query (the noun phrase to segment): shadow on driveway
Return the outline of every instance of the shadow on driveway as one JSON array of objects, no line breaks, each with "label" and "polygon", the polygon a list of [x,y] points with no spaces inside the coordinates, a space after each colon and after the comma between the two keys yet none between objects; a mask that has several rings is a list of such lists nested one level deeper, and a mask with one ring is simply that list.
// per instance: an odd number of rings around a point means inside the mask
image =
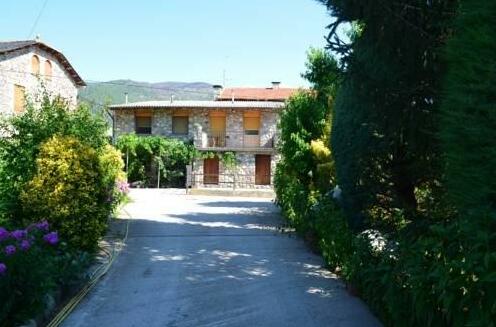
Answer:
[{"label": "shadow on driveway", "polygon": [[[66,321],[64,326],[381,326],[360,300],[349,295],[337,277],[322,267],[322,259],[309,251],[301,240],[290,234],[281,234],[277,230],[281,220],[274,205],[266,201],[219,200],[204,198],[192,198],[184,196],[169,198],[153,210],[145,199],[128,207],[133,212],[127,246],[105,278]],[[145,211],[148,215],[138,215]]]}]

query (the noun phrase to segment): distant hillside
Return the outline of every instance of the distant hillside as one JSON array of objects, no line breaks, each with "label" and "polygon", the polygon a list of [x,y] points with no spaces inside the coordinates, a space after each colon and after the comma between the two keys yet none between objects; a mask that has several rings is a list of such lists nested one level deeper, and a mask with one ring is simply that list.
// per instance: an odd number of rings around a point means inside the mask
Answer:
[{"label": "distant hillside", "polygon": [[86,88],[79,93],[80,99],[91,103],[108,104],[113,104],[124,103],[125,99],[125,93],[128,92],[128,101],[132,102],[154,100],[169,100],[172,95],[177,100],[212,100],[214,92],[211,84],[200,82],[191,83],[177,82],[164,82],[154,83],[140,82],[129,80],[113,80],[115,81],[87,83]]}]

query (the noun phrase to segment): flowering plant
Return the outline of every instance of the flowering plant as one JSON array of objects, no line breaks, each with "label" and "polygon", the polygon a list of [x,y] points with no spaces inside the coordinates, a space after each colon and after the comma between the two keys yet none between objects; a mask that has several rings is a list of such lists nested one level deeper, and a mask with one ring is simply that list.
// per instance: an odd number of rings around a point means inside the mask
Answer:
[{"label": "flowering plant", "polygon": [[43,297],[63,279],[62,274],[65,273],[66,263],[70,260],[65,253],[65,243],[60,243],[58,233],[51,230],[48,221],[43,221],[29,225],[25,229],[9,230],[0,226],[0,304],[0,321],[21,322],[43,308]]},{"label": "flowering plant", "polygon": [[5,227],[0,227],[0,278],[6,275],[9,271],[9,263],[19,261],[18,256],[26,256],[26,252],[30,251],[34,246],[42,249],[43,247],[54,246],[59,243],[58,232],[50,231],[48,222],[44,221],[31,225],[24,229],[20,229],[9,232]]}]

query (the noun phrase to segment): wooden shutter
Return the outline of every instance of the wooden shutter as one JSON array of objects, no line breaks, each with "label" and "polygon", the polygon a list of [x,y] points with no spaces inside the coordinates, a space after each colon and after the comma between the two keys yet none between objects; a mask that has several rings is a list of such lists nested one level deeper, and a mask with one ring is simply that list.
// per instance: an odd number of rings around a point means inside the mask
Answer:
[{"label": "wooden shutter", "polygon": [[25,87],[18,85],[14,85],[14,113],[18,114],[24,112],[25,108]]},{"label": "wooden shutter", "polygon": [[226,117],[224,116],[210,116],[210,128],[212,132],[221,133],[225,133],[226,127]]},{"label": "wooden shutter", "polygon": [[213,157],[215,158],[210,158],[204,159],[203,171],[204,175],[204,184],[218,184],[219,182],[219,158],[217,157]]},{"label": "wooden shutter", "polygon": [[243,117],[244,127],[244,147],[259,147],[260,145],[259,129],[260,129],[260,111],[249,111],[244,113],[244,119]]},{"label": "wooden shutter", "polygon": [[210,129],[208,141],[208,145],[211,147],[226,147],[226,119],[225,112],[220,111],[210,112]]},{"label": "wooden shutter", "polygon": [[269,155],[256,155],[255,158],[255,184],[258,185],[270,185],[271,183],[271,156]]},{"label": "wooden shutter", "polygon": [[260,118],[258,117],[244,117],[244,130],[247,131],[258,131],[260,127]]}]

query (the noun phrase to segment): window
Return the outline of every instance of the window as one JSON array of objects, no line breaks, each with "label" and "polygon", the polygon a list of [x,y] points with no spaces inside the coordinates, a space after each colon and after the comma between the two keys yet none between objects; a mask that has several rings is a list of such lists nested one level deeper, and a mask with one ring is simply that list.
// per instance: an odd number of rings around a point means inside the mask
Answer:
[{"label": "window", "polygon": [[46,80],[51,80],[52,76],[52,65],[50,61],[48,60],[45,61],[44,71]]},{"label": "window", "polygon": [[188,134],[188,130],[189,118],[187,112],[175,112],[172,117],[172,133],[176,135],[186,135]]},{"label": "window", "polygon": [[260,121],[260,113],[258,112],[245,112],[244,117],[244,127],[245,135],[259,135]]},{"label": "window", "polygon": [[14,113],[18,114],[24,112],[25,108],[25,87],[18,85],[14,85]]},{"label": "window", "polygon": [[244,113],[243,121],[244,127],[244,147],[259,147],[260,145],[259,129],[260,129],[260,111],[248,111]]},{"label": "window", "polygon": [[152,129],[151,124],[152,126],[152,116],[151,111],[139,111],[135,112],[135,132],[138,134],[151,134]]},{"label": "window", "polygon": [[40,73],[40,61],[37,55],[33,55],[32,58],[31,63],[32,69],[32,73],[35,75],[39,75]]},{"label": "window", "polygon": [[210,119],[209,121],[210,125],[210,129],[208,137],[208,147],[226,147],[226,113],[222,111],[211,111],[210,114]]}]

